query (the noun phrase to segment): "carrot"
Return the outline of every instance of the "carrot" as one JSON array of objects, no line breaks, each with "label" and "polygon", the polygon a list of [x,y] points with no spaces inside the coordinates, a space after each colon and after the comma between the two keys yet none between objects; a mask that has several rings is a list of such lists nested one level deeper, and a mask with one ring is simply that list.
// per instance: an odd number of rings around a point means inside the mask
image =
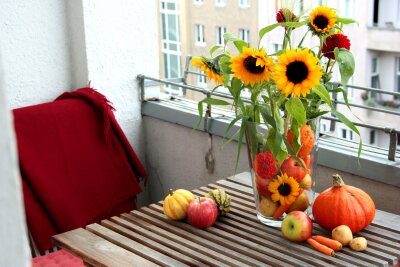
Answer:
[{"label": "carrot", "polygon": [[291,206],[289,205],[280,205],[275,212],[273,216],[273,219],[277,219]]},{"label": "carrot", "polygon": [[323,236],[318,235],[316,236],[312,236],[312,239],[316,240],[318,242],[334,250],[334,251],[338,251],[342,249],[342,245],[339,241],[328,238]]},{"label": "carrot", "polygon": [[322,244],[311,238],[308,238],[307,241],[311,246],[320,252],[330,256],[334,256],[334,250]]}]

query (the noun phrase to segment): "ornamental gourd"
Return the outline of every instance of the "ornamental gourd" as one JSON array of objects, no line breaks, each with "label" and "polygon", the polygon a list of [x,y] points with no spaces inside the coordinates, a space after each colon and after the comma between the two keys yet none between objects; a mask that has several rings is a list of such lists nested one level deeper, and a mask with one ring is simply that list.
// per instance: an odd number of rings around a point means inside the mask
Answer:
[{"label": "ornamental gourd", "polygon": [[214,200],[217,205],[218,209],[218,213],[219,215],[223,215],[227,214],[230,210],[231,202],[231,198],[224,190],[218,189],[216,189],[211,191],[205,195],[206,198],[210,198]]},{"label": "ornamental gourd", "polygon": [[349,185],[345,185],[341,177],[336,173],[333,177],[333,186],[320,193],[313,203],[313,215],[316,222],[325,229],[330,230],[340,225],[347,225],[353,233],[360,231],[369,225],[374,219],[376,209],[373,201],[367,193],[360,189]]},{"label": "ornamental gourd", "polygon": [[190,191],[182,189],[179,189],[174,191],[170,188],[170,194],[165,197],[163,205],[164,214],[170,218],[170,219],[177,220],[181,220],[186,218],[187,216],[187,211],[189,203],[194,199],[195,199],[195,197]]}]

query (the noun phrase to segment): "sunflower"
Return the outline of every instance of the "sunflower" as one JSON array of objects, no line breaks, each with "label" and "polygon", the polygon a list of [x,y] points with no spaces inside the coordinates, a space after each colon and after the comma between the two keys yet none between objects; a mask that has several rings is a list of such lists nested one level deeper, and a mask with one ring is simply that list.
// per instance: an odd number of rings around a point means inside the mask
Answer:
[{"label": "sunflower", "polygon": [[243,53],[231,59],[231,64],[230,66],[233,72],[235,77],[243,81],[245,85],[251,84],[252,87],[256,83],[267,81],[270,79],[273,61],[273,59],[265,56],[266,53],[264,49],[259,50],[251,48],[243,47]]},{"label": "sunflower", "polygon": [[327,7],[321,6],[320,6],[311,11],[311,13],[309,19],[309,27],[316,35],[328,34],[334,26],[336,22],[336,11],[333,9]]},{"label": "sunflower", "polygon": [[208,59],[204,57],[193,57],[192,60],[192,66],[195,66],[200,67],[200,70],[203,71],[209,80],[214,80],[216,83],[218,85],[222,83],[223,77],[217,67]]},{"label": "sunflower", "polygon": [[268,190],[272,193],[271,197],[274,202],[280,202],[280,205],[291,205],[296,199],[300,192],[299,183],[292,177],[288,177],[286,173],[285,173],[281,176],[278,175],[276,179],[268,185]]},{"label": "sunflower", "polygon": [[314,86],[319,84],[319,80],[322,75],[322,67],[318,65],[318,58],[311,54],[307,48],[303,49],[298,48],[295,50],[288,50],[278,58],[277,66],[275,67],[274,78],[278,89],[282,91],[286,96],[293,94],[296,96],[306,96]]}]

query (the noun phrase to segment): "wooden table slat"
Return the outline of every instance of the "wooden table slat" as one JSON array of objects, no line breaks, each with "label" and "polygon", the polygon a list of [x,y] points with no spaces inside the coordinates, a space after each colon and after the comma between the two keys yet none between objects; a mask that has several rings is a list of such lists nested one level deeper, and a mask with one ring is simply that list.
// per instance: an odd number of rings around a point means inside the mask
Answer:
[{"label": "wooden table slat", "polygon": [[177,266],[184,267],[189,266],[182,263],[172,258],[166,256],[144,245],[126,237],[99,224],[91,224],[86,227],[87,230],[115,244],[118,246],[130,251],[144,258],[161,266]]},{"label": "wooden table slat", "polygon": [[131,214],[134,217],[124,216],[123,217],[131,220],[135,220],[135,217],[141,219],[147,221],[149,226],[153,226],[155,231],[162,229],[166,231],[174,234],[180,237],[185,240],[190,241],[197,244],[197,249],[201,249],[207,253],[207,250],[211,250],[207,255],[211,257],[215,257],[219,260],[224,262],[229,265],[234,266],[248,266],[263,265],[263,263],[249,257],[245,255],[232,250],[226,247],[222,239],[216,243],[211,241],[203,236],[197,235],[180,228],[173,224],[176,221],[171,221],[166,222],[164,217],[160,218],[154,217],[147,213],[143,213],[143,211],[150,210],[150,214],[152,210],[148,208],[144,208],[139,211],[132,211]]},{"label": "wooden table slat", "polygon": [[[113,217],[109,220],[121,226],[137,235],[142,239],[146,238],[156,243],[152,248],[169,255],[169,249],[175,253],[170,257],[177,257],[181,259],[189,265],[196,264],[193,266],[213,266],[218,267],[227,265],[222,262],[217,260],[210,257],[205,254],[199,253],[196,248],[192,249],[185,240],[178,242],[174,239],[169,239],[165,237],[157,232],[148,230],[144,227],[136,220],[132,222],[119,217]],[[147,243],[149,241],[143,240]],[[129,233],[126,234],[130,237]]]},{"label": "wooden table slat", "polygon": [[[176,265],[167,261],[167,263],[173,266],[179,266],[181,262],[189,266],[201,266],[205,267],[207,265],[200,262],[183,254],[176,250],[174,250],[162,245],[159,241],[159,237],[153,234],[154,240],[148,238],[131,230],[111,221],[107,220],[102,220],[101,225],[130,239],[134,240],[139,243],[143,244],[145,246],[150,248],[157,252],[155,253],[148,253],[153,255],[154,254],[161,253],[163,261],[164,254],[171,258],[177,261]],[[117,220],[119,218],[113,218]]]},{"label": "wooden table slat", "polygon": [[64,248],[73,254],[83,259],[87,263],[94,266],[108,266],[112,267],[129,266],[142,266],[146,267],[155,266],[160,266],[140,256],[134,254],[82,228],[79,228],[74,230],[53,236],[53,240],[56,245]]}]

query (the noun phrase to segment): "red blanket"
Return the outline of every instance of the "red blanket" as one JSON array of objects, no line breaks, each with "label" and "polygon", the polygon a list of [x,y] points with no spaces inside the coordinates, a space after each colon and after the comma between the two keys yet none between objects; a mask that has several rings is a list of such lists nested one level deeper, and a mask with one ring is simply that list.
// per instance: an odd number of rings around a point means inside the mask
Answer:
[{"label": "red blanket", "polygon": [[107,217],[131,210],[135,208],[135,196],[142,191],[139,184],[139,177],[146,177],[146,172],[114,117],[111,107],[104,96],[89,88],[83,88],[71,93],[64,93],[53,102],[18,109],[14,110],[15,125],[22,178],[26,187],[24,191],[25,203],[29,229],[40,250],[45,250],[52,246],[50,240],[54,231],[63,232],[95,222]]}]

